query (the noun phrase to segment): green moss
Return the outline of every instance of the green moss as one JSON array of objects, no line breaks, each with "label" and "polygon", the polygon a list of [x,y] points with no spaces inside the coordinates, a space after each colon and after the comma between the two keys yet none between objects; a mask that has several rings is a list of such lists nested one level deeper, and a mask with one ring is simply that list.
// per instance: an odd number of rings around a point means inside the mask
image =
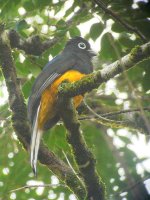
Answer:
[{"label": "green moss", "polygon": [[133,61],[139,61],[137,60],[141,59],[142,53],[142,48],[138,45],[136,46],[131,50],[130,55],[130,60]]},{"label": "green moss", "polygon": [[70,189],[72,188],[76,188],[77,189],[71,192],[77,191],[76,192],[77,197],[78,195],[79,200],[84,200],[87,195],[86,190],[81,180],[78,179],[76,175],[70,174],[70,176],[68,175],[66,179],[66,184],[69,186],[71,186]]},{"label": "green moss", "polygon": [[77,81],[74,83],[69,83],[63,82],[59,87],[58,92],[58,96],[63,98],[66,97],[64,98],[68,97],[67,98],[73,97],[78,95],[82,95],[85,94],[85,93],[90,91],[95,88],[100,84],[101,77],[101,73],[102,72],[98,71],[96,72],[95,72],[84,77],[78,81]]}]

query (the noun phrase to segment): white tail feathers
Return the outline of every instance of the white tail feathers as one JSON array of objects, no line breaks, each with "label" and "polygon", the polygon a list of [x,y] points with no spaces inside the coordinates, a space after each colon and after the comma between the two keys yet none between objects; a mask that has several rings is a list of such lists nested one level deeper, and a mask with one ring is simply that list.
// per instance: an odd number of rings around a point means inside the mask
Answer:
[{"label": "white tail feathers", "polygon": [[38,154],[40,143],[41,137],[43,132],[42,130],[38,128],[38,116],[40,108],[40,105],[39,105],[34,121],[32,129],[33,133],[32,131],[31,147],[30,154],[30,158],[31,166],[35,175],[37,174],[37,164]]}]

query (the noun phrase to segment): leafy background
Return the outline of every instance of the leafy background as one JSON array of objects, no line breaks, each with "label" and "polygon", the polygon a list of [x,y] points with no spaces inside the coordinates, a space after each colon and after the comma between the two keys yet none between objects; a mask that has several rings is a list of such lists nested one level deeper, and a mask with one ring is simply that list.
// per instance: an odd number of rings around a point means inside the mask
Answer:
[{"label": "leafy background", "polygon": [[[88,39],[95,50],[99,51],[96,65],[98,69],[118,59],[122,56],[127,54],[134,46],[143,44],[143,40],[130,30],[124,27],[116,20],[112,20],[111,16],[105,13],[100,7],[96,6],[95,1],[89,1],[59,0],[31,0],[0,0],[0,20],[5,23],[8,30],[14,29],[25,39],[38,34],[43,41],[50,38],[59,38],[59,42],[39,56],[26,55],[23,51],[16,49],[12,51],[17,72],[21,85],[24,96],[27,101],[34,80],[48,60],[58,54],[63,48],[68,38],[80,35]],[[150,171],[150,158],[149,154],[150,148],[149,136],[145,136],[138,132],[125,129],[112,129],[108,127],[104,127],[97,123],[89,120],[82,120],[82,127],[85,138],[97,161],[97,169],[102,179],[106,186],[107,194],[107,199],[124,200],[142,200],[149,199],[150,185],[149,173]],[[12,129],[10,118],[11,114],[9,108],[7,98],[7,92],[2,74],[0,72],[0,82],[1,86],[0,95],[0,147],[1,151],[0,156],[0,200],[13,199],[23,199],[35,200],[55,199],[60,200],[67,199],[76,200],[75,196],[45,167],[41,165],[38,166],[39,170],[37,179],[34,178],[29,163],[29,156],[17,139],[15,134]],[[86,96],[86,100],[97,113],[104,113],[129,108],[139,108],[149,106],[150,96],[150,65],[148,59],[128,72],[112,80]],[[103,0],[104,3],[123,20],[132,27],[136,27],[149,41],[150,38],[150,1],[116,0]],[[74,168],[76,168],[68,145],[65,138],[65,129],[61,124],[54,127],[49,133],[44,135],[44,139],[49,148],[57,154],[62,159],[67,162],[66,157]],[[58,186],[42,188],[29,188],[22,190],[11,192],[12,190],[23,186],[27,184],[58,184]],[[83,7],[84,9],[75,16],[75,12]],[[149,117],[149,113],[146,112],[144,116]],[[125,117],[134,117],[129,114]],[[144,121],[139,120],[139,123],[144,123]]]}]

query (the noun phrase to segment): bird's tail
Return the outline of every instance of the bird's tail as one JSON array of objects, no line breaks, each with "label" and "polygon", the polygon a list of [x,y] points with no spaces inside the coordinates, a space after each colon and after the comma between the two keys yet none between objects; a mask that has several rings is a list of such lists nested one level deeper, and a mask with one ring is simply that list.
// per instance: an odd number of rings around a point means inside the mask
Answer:
[{"label": "bird's tail", "polygon": [[37,174],[37,164],[38,154],[40,143],[41,138],[43,131],[44,130],[39,129],[38,126],[38,116],[40,108],[40,105],[39,105],[34,121],[32,129],[31,147],[30,152],[30,158],[31,166],[35,175]]}]

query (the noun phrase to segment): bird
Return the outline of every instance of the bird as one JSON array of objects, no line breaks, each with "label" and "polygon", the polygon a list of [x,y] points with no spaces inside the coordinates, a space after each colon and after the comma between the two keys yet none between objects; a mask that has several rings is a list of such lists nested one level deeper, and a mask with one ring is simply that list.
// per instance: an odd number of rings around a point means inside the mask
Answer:
[{"label": "bird", "polygon": [[[61,83],[65,80],[71,82],[75,82],[79,80],[88,74],[93,73],[93,69],[92,58],[97,55],[91,48],[89,42],[85,39],[79,36],[76,36],[68,41],[62,51],[44,66],[43,70],[40,73],[35,80],[32,87],[31,93],[29,97],[28,104],[28,108],[27,110],[29,123],[30,121],[32,135],[31,139],[30,152],[30,161],[32,169],[35,175],[37,174],[37,166],[38,154],[41,138],[44,132],[54,126],[60,119],[59,112],[57,109],[57,100],[58,88]],[[78,95],[73,98],[73,102],[76,109],[82,101],[84,97],[82,95]]]}]

